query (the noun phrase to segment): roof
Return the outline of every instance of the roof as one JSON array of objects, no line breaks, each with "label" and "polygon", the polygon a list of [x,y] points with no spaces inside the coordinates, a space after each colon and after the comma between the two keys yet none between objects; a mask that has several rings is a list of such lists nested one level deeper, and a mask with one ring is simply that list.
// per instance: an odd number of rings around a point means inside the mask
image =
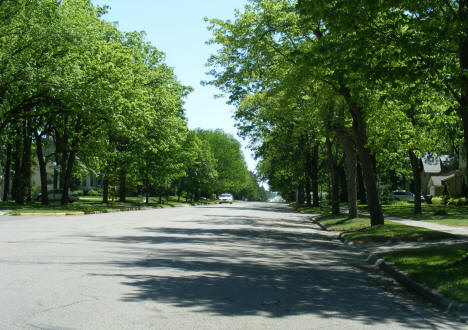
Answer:
[{"label": "roof", "polygon": [[434,186],[443,186],[443,181],[444,181],[451,178],[455,176],[455,174],[448,174],[450,175],[436,176],[431,176],[430,180],[429,181],[428,185],[432,182]]},{"label": "roof", "polygon": [[440,173],[442,169],[441,166],[441,162],[439,157],[427,154],[428,155],[423,156],[421,159],[425,173]]}]

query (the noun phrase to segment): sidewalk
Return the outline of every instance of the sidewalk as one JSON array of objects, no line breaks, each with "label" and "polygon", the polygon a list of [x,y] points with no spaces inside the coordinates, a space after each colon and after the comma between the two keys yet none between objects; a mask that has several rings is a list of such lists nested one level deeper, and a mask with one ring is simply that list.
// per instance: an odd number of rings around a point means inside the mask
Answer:
[{"label": "sidewalk", "polygon": [[[399,217],[388,216],[384,214],[384,218],[391,221],[405,225],[409,226],[418,227],[429,229],[437,231],[444,232],[459,236],[468,237],[468,226],[449,226],[433,223],[422,221],[412,220]],[[369,216],[371,215],[366,212],[358,211],[358,215]],[[345,208],[340,208],[340,212],[346,213],[349,211]]]},{"label": "sidewalk", "polygon": [[412,220],[396,217],[385,216],[385,219],[391,220],[391,221],[410,226],[419,227],[452,234],[461,236],[468,237],[468,227],[462,226],[450,226],[442,225],[437,223],[433,223],[421,221]]},{"label": "sidewalk", "polygon": [[[460,239],[454,240],[431,242],[402,242],[395,244],[376,244],[358,247],[362,250],[364,256],[367,256],[367,260],[369,264],[380,269],[392,277],[402,285],[411,291],[426,299],[446,312],[451,313],[468,324],[468,304],[452,299],[448,298],[438,291],[411,279],[409,275],[401,270],[393,264],[389,263],[382,259],[381,254],[402,250],[426,248],[444,248],[461,246],[466,248],[468,241],[468,227],[460,226],[448,226],[439,224],[384,215],[385,219],[404,225],[424,228],[456,235],[460,236]],[[369,213],[358,211],[359,215],[369,216]],[[343,209],[343,212],[348,211]]]}]

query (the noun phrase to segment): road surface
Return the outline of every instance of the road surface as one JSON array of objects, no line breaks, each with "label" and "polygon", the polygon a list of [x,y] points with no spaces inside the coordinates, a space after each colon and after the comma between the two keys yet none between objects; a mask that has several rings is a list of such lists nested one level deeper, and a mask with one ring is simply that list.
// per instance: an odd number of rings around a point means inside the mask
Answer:
[{"label": "road surface", "polygon": [[284,205],[263,203],[236,203],[232,205],[217,205],[65,217],[0,217],[0,329],[322,329],[402,329],[407,328],[430,329],[461,329],[467,327],[449,316],[435,310],[424,302],[411,296],[365,267],[363,257],[358,250],[344,246],[335,239],[333,234],[322,231],[309,220],[309,216],[295,213]]}]

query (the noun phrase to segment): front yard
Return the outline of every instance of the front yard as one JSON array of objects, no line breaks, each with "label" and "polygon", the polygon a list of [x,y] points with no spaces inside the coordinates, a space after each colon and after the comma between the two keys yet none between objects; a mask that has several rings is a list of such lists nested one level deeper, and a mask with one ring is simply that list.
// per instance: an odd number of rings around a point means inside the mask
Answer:
[{"label": "front yard", "polygon": [[[392,262],[416,281],[424,284],[441,292],[451,298],[468,303],[468,245],[454,248],[441,247],[428,249],[414,249],[387,253],[380,255],[387,261]],[[346,214],[339,215],[321,214],[303,207],[302,212],[320,214],[312,219],[318,222],[328,230],[342,232],[341,237],[349,241],[362,244],[377,243],[417,242],[460,239],[461,237],[446,233],[422,228],[402,225],[386,219],[385,225],[370,227],[370,219],[367,215],[352,219],[348,219]],[[455,206],[423,204],[423,214],[417,216],[413,215],[413,205],[406,202],[395,202],[383,206],[384,212],[388,215],[421,221],[434,222],[446,225],[468,226],[468,206]],[[436,210],[444,210],[448,215],[433,215]],[[366,209],[361,204],[360,210]]]},{"label": "front yard", "polygon": [[407,273],[413,279],[437,290],[452,298],[468,303],[468,247],[458,248],[437,248],[399,251],[382,255],[385,260],[395,263],[399,268]]},{"label": "front yard", "polygon": [[[43,205],[39,202],[32,202],[21,205],[16,204],[13,202],[0,202],[0,210],[8,210],[10,215],[27,214],[65,214],[69,215],[82,214],[89,214],[99,212],[126,211],[131,210],[138,210],[148,208],[174,207],[186,204],[185,199],[178,202],[175,196],[170,197],[168,203],[163,199],[163,203],[159,203],[159,198],[153,197],[149,198],[149,204],[145,204],[144,198],[140,197],[127,197],[127,202],[121,202],[117,201],[106,203],[102,203],[102,196],[80,196],[79,200],[70,204],[62,205],[58,202],[52,202],[48,205]],[[203,204],[216,202],[217,201],[204,200],[196,204]]]}]

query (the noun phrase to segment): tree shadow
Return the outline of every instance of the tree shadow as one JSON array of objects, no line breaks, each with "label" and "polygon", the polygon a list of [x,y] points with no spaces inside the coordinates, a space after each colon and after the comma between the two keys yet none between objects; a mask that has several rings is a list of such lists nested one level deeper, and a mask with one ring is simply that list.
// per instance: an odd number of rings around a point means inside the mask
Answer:
[{"label": "tree shadow", "polygon": [[[254,211],[268,212],[279,213],[296,213],[298,212],[287,204],[278,203],[256,202],[243,202],[241,203],[236,203],[227,207],[229,208],[233,208],[237,210]],[[220,209],[222,206],[202,206],[203,208],[212,209]]]},{"label": "tree shadow", "polygon": [[[363,260],[358,250],[350,249],[329,239],[327,234],[313,229],[313,224],[307,229],[302,221],[278,223],[247,216],[227,216],[218,219],[208,226],[204,217],[193,221],[191,226],[186,222],[183,227],[138,227],[135,234],[120,237],[88,236],[92,240],[118,245],[109,265],[120,271],[90,275],[118,277],[129,290],[121,299],[129,302],[152,301],[184,308],[191,308],[194,312],[211,313],[216,315],[233,316],[259,315],[275,318],[309,314],[324,318],[352,319],[366,325],[381,325],[392,321],[411,328],[434,328],[433,322],[443,323],[451,320],[445,315],[436,313],[423,316],[401,305],[398,297],[390,298],[388,293],[375,282],[374,278],[356,268],[354,264]],[[241,227],[225,226],[235,223]]]}]

